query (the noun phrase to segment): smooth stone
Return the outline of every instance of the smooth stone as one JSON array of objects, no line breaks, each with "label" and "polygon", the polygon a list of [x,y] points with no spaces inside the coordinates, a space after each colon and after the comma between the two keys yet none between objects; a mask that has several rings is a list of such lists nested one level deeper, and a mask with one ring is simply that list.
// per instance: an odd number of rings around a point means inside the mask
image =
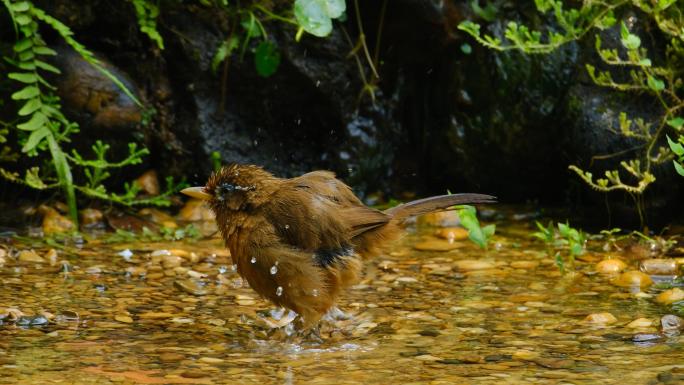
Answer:
[{"label": "smooth stone", "polygon": [[433,212],[422,215],[417,218],[417,224],[424,226],[447,227],[455,227],[460,225],[460,219],[456,211],[453,210],[449,211],[445,211]]},{"label": "smooth stone", "polygon": [[537,261],[514,261],[510,263],[511,268],[522,269],[533,269],[539,266],[540,263]]},{"label": "smooth stone", "polygon": [[174,317],[174,314],[166,312],[146,312],[148,313],[143,313],[139,314],[139,318],[144,319],[161,319],[170,318]]},{"label": "smooth stone", "polygon": [[440,240],[429,240],[427,241],[420,242],[413,245],[414,249],[421,251],[431,251],[444,252],[454,250],[458,248],[463,247],[463,245],[458,243],[451,243],[446,241]]},{"label": "smooth stone", "polygon": [[19,253],[18,257],[18,261],[20,262],[31,263],[44,263],[46,262],[44,258],[38,255],[35,251],[31,249],[32,250],[23,250]]},{"label": "smooth stone", "polygon": [[662,332],[669,332],[682,330],[684,327],[684,320],[676,315],[669,314],[662,317],[660,321],[661,325]]},{"label": "smooth stone", "polygon": [[646,318],[639,318],[632,321],[628,324],[627,323],[626,327],[631,328],[644,328],[649,327],[653,325],[653,320]]},{"label": "smooth stone", "polygon": [[94,227],[103,227],[105,226],[103,213],[99,210],[91,208],[87,208],[80,211],[80,222],[82,226],[91,228]]},{"label": "smooth stone", "polygon": [[130,316],[126,315],[115,315],[114,318],[116,321],[124,323],[133,323],[133,320]]},{"label": "smooth stone", "polygon": [[479,260],[458,260],[453,263],[453,265],[457,270],[464,271],[484,270],[496,268],[494,264],[490,262]]},{"label": "smooth stone", "polygon": [[178,227],[173,217],[165,212],[154,208],[144,208],[137,212],[139,213],[137,214],[152,222],[162,226],[168,228],[174,229]]},{"label": "smooth stone", "polygon": [[159,355],[159,357],[160,361],[165,362],[177,362],[181,361],[186,357],[183,355],[178,353],[168,352],[167,353],[163,353]]},{"label": "smooth stone", "polygon": [[211,357],[202,357],[197,361],[199,361],[210,364],[217,364],[225,362],[225,360],[219,358]]},{"label": "smooth stone", "polygon": [[612,281],[612,283],[618,286],[625,287],[629,287],[640,288],[647,287],[653,284],[652,278],[646,274],[642,272],[638,271],[629,271],[624,273],[623,273],[617,278]]},{"label": "smooth stone", "polygon": [[596,264],[595,269],[598,273],[603,274],[613,274],[618,273],[622,271],[627,267],[626,263],[619,259],[613,258],[615,259],[605,259]]},{"label": "smooth stone", "polygon": [[651,275],[676,275],[678,271],[676,261],[673,259],[659,258],[654,259],[650,259],[644,260],[640,262],[640,270],[645,273]]},{"label": "smooth stone", "polygon": [[162,264],[165,269],[172,269],[181,266],[183,260],[181,257],[173,255],[166,255],[162,257]]},{"label": "smooth stone", "polygon": [[194,279],[185,279],[183,280],[178,280],[174,281],[174,286],[190,294],[198,296],[206,295],[208,290]]},{"label": "smooth stone", "polygon": [[58,253],[55,249],[51,249],[46,252],[44,258],[51,266],[55,266],[57,264],[59,256],[58,257]]},{"label": "smooth stone", "polygon": [[178,219],[185,221],[210,221],[215,219],[215,216],[205,201],[197,199],[190,199],[181,209],[178,214]]},{"label": "smooth stone", "polygon": [[617,322],[617,319],[611,313],[605,312],[600,313],[596,313],[590,314],[584,319],[585,322],[595,324],[611,324]]},{"label": "smooth stone", "polygon": [[440,238],[445,239],[450,242],[456,241],[460,241],[468,239],[469,235],[468,231],[461,227],[449,227],[447,228],[438,229],[435,233],[435,237],[436,236]]},{"label": "smooth stone", "polygon": [[72,231],[75,229],[74,223],[68,218],[62,215],[56,210],[50,207],[42,206],[41,211],[43,212],[42,229],[45,234],[49,234],[64,233]]},{"label": "smooth stone", "polygon": [[662,292],[656,296],[655,301],[661,304],[671,304],[679,301],[684,300],[684,290],[677,288],[671,288],[673,289],[666,290]]},{"label": "smooth stone", "polygon": [[156,170],[148,170],[137,178],[134,183],[138,185],[145,194],[155,196],[160,194],[160,187],[158,178]]}]

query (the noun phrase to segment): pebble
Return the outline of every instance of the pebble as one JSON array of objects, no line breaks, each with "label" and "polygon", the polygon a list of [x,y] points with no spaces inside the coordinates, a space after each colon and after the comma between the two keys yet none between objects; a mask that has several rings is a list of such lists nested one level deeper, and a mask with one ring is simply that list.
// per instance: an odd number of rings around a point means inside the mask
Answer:
[{"label": "pebble", "polygon": [[164,255],[162,258],[162,264],[165,269],[172,269],[181,266],[181,264],[183,260],[181,257],[173,255]]},{"label": "pebble", "polygon": [[612,283],[618,286],[625,287],[642,288],[647,287],[653,284],[652,279],[646,274],[642,272],[638,271],[627,271],[629,272],[622,273],[619,277],[612,281]]},{"label": "pebble", "polygon": [[199,361],[210,364],[217,364],[222,363],[225,361],[223,359],[212,357],[202,357],[197,361]]},{"label": "pebble", "polygon": [[677,288],[671,288],[673,289],[666,290],[662,292],[656,296],[655,301],[661,304],[671,304],[678,301],[684,300],[684,290]]},{"label": "pebble", "polygon": [[459,241],[468,239],[468,231],[461,227],[450,227],[446,228],[439,229],[434,233],[437,237],[445,239],[450,242]]},{"label": "pebble", "polygon": [[514,261],[510,263],[510,266],[517,269],[533,269],[539,266],[540,263],[537,261]]},{"label": "pebble", "polygon": [[608,312],[597,313],[589,314],[584,320],[584,322],[595,324],[602,324],[600,325],[611,324],[617,322],[615,316]]},{"label": "pebble", "polygon": [[42,229],[45,234],[49,234],[64,233],[69,232],[75,230],[75,226],[73,222],[68,218],[62,215],[56,210],[53,208],[45,206],[41,206],[41,210],[43,213]]},{"label": "pebble", "polygon": [[175,317],[173,316],[175,315],[167,312],[146,312],[148,313],[143,313],[139,314],[139,318],[144,319],[163,319]]},{"label": "pebble", "polygon": [[460,219],[456,211],[453,210],[449,211],[432,212],[424,215],[419,216],[417,219],[417,224],[425,226],[446,227],[455,227],[460,225]]},{"label": "pebble", "polygon": [[179,211],[178,216],[179,219],[185,221],[210,221],[215,219],[215,216],[208,206],[205,201],[197,199],[189,199],[183,208]]},{"label": "pebble", "polygon": [[87,208],[80,211],[80,223],[82,227],[89,228],[101,228],[105,227],[104,217],[103,213],[99,210],[90,208]]},{"label": "pebble", "polygon": [[662,332],[670,332],[682,330],[684,327],[684,320],[676,315],[669,314],[662,317],[660,321],[661,325]]},{"label": "pebble", "polygon": [[183,291],[193,295],[200,296],[206,295],[208,292],[204,286],[200,283],[193,279],[185,279],[183,280],[178,280],[174,281],[174,286],[175,286]]},{"label": "pebble", "polygon": [[133,323],[133,320],[130,316],[126,315],[115,315],[114,318],[116,321],[124,323]]},{"label": "pebble", "polygon": [[167,353],[163,353],[159,355],[159,357],[160,361],[165,362],[177,362],[181,361],[186,357],[183,355],[178,353],[168,352]]},{"label": "pebble", "polygon": [[458,260],[453,263],[453,265],[457,270],[464,271],[484,270],[496,268],[494,264],[490,262],[479,260]]},{"label": "pebble", "polygon": [[59,257],[57,252],[55,249],[51,249],[46,252],[44,258],[51,266],[55,266],[58,262],[58,257]]},{"label": "pebble", "polygon": [[134,183],[138,185],[145,194],[155,196],[160,194],[160,188],[157,173],[155,170],[148,170],[137,178]]},{"label": "pebble", "polygon": [[38,255],[35,251],[31,249],[32,250],[23,250],[19,253],[18,257],[18,261],[20,262],[31,263],[44,263],[46,262],[44,258]]},{"label": "pebble", "polygon": [[653,321],[651,319],[645,318],[638,318],[626,325],[626,327],[631,328],[644,328],[649,327],[653,325]]},{"label": "pebble", "polygon": [[414,249],[421,251],[429,251],[444,252],[454,250],[458,248],[463,247],[463,244],[457,243],[451,243],[447,241],[441,240],[429,240],[427,241],[420,242],[413,245]]},{"label": "pebble", "polygon": [[627,267],[626,263],[619,259],[615,258],[611,259],[605,259],[596,264],[595,269],[598,273],[603,274],[613,274],[618,273],[622,271]]},{"label": "pebble", "polygon": [[641,261],[640,266],[640,270],[645,273],[651,275],[677,275],[677,264],[674,259],[660,258],[654,259],[648,259]]}]

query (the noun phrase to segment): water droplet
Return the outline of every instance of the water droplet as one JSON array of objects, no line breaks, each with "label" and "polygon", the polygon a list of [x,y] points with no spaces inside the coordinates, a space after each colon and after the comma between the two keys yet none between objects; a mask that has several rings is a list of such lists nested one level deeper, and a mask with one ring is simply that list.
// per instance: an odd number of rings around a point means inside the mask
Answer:
[{"label": "water droplet", "polygon": [[275,275],[276,274],[278,270],[277,265],[273,265],[270,269],[270,273],[271,275]]},{"label": "water droplet", "polygon": [[237,264],[233,264],[232,266],[231,264],[231,271],[233,272],[237,271]]},{"label": "water droplet", "polygon": [[315,298],[316,297],[320,294],[319,293],[318,289],[313,289],[312,294]]},{"label": "water droplet", "polygon": [[242,278],[237,278],[233,280],[232,283],[233,288],[234,288],[238,289],[243,287],[244,282],[243,282]]},{"label": "water droplet", "polygon": [[287,224],[283,227],[286,229],[289,229],[290,227],[291,226]]},{"label": "water droplet", "polygon": [[276,291],[276,295],[280,297],[281,296],[283,292],[283,288],[280,286],[279,286]]},{"label": "water droplet", "polygon": [[252,264],[256,263],[256,257],[252,257],[250,261]]},{"label": "water droplet", "polygon": [[321,83],[320,79],[319,81],[318,79],[315,84],[316,87],[319,87]]},{"label": "water droplet", "polygon": [[225,274],[223,273],[227,272],[228,268],[226,266],[222,265],[221,267],[220,265],[218,269],[219,273],[220,274]]}]

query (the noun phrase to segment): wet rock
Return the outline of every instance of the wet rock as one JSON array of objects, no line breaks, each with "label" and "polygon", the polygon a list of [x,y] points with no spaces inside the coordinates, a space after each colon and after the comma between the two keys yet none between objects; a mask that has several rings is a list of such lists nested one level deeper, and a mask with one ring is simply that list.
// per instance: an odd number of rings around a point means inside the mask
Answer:
[{"label": "wet rock", "polygon": [[38,255],[35,251],[31,249],[32,250],[22,250],[18,255],[17,259],[19,262],[30,263],[44,263],[46,262],[44,258]]},{"label": "wet rock", "polygon": [[185,357],[184,355],[178,353],[166,352],[168,353],[163,353],[159,355],[159,357],[160,361],[165,362],[177,362],[181,361],[186,358]]},{"label": "wet rock", "polygon": [[41,210],[40,210],[43,214],[42,229],[45,234],[49,234],[64,233],[72,231],[75,229],[74,223],[68,218],[62,215],[56,210],[52,208],[45,206],[41,206]]},{"label": "wet rock", "polygon": [[662,335],[654,333],[639,333],[641,334],[637,334],[632,337],[632,341],[636,343],[640,343],[656,341],[662,339],[663,337]]},{"label": "wet rock", "polygon": [[444,252],[453,250],[464,246],[458,243],[452,243],[447,241],[439,240],[429,240],[427,241],[420,242],[413,245],[414,249],[421,251],[429,251]]},{"label": "wet rock", "polygon": [[181,266],[183,260],[181,257],[173,255],[166,255],[162,257],[162,266],[166,269],[172,269]]},{"label": "wet rock", "polygon": [[114,316],[114,320],[128,324],[133,323],[133,318],[130,317],[132,316],[122,314],[118,314]]},{"label": "wet rock", "polygon": [[160,187],[157,172],[154,170],[148,170],[136,179],[134,183],[138,185],[143,193],[149,195],[155,196],[160,194]]},{"label": "wet rock", "polygon": [[[81,123],[82,130],[88,128],[94,131],[98,128],[120,129],[132,129],[140,122],[142,116],[140,107],[103,73],[86,61],[77,53],[70,48],[59,47],[55,60],[62,73],[56,79],[57,92],[64,102],[65,108],[71,116]],[[98,57],[99,64],[108,70],[139,98],[139,92],[128,75],[102,57]]]},{"label": "wet rock", "polygon": [[137,214],[149,221],[159,225],[163,227],[174,229],[178,227],[173,217],[165,212],[154,208],[142,208]]},{"label": "wet rock", "polygon": [[615,285],[623,287],[640,288],[644,288],[649,286],[653,284],[652,279],[648,275],[643,273],[639,271],[630,271],[623,273],[617,278],[611,281]]},{"label": "wet rock", "polygon": [[190,199],[179,212],[178,217],[180,220],[193,222],[194,221],[210,221],[215,219],[215,216],[205,201],[196,199]]},{"label": "wet rock", "polygon": [[464,271],[486,270],[495,268],[495,265],[491,262],[479,260],[458,260],[453,263],[453,265],[457,270]]},{"label": "wet rock", "polygon": [[91,208],[87,208],[80,211],[80,223],[83,228],[88,229],[97,229],[104,228],[106,225],[104,221],[104,217],[103,213],[99,210]]},{"label": "wet rock", "polygon": [[684,329],[684,320],[676,315],[669,314],[662,317],[660,321],[661,326],[661,330],[665,333],[670,333],[677,332]]},{"label": "wet rock", "polygon": [[460,219],[456,211],[452,210],[450,211],[446,211],[434,212],[423,215],[417,218],[417,224],[424,226],[443,227],[447,227],[452,228],[460,225]]},{"label": "wet rock", "polygon": [[540,263],[537,261],[514,261],[509,264],[512,268],[529,270],[527,269],[533,269],[539,266]]},{"label": "wet rock", "polygon": [[662,292],[656,297],[655,301],[662,304],[672,304],[672,303],[684,300],[684,290],[677,288],[672,288]]},{"label": "wet rock", "polygon": [[36,315],[34,316],[23,316],[19,317],[16,321],[16,325],[21,326],[43,326],[48,324],[49,320],[45,316],[41,315]]},{"label": "wet rock", "polygon": [[617,319],[611,313],[605,312],[600,313],[596,313],[590,314],[584,319],[584,322],[594,324],[604,325],[611,324],[617,322]]},{"label": "wet rock", "polygon": [[213,357],[202,357],[198,359],[200,360],[198,361],[210,364],[219,364],[225,362],[225,360],[219,358]]},{"label": "wet rock", "polygon": [[51,266],[53,266],[57,265],[59,256],[56,250],[54,249],[50,249],[45,253],[44,258]]},{"label": "wet rock", "polygon": [[632,321],[628,324],[625,326],[629,328],[634,328],[634,329],[651,327],[653,324],[653,320],[646,318],[639,318]]},{"label": "wet rock", "polygon": [[434,233],[437,237],[445,239],[450,242],[456,241],[460,241],[468,239],[468,232],[466,229],[459,227],[450,227],[446,228],[439,229]]},{"label": "wet rock", "polygon": [[655,258],[657,259],[648,259],[640,261],[640,270],[645,273],[651,275],[676,275],[678,272],[678,266],[675,259]]},{"label": "wet rock", "polygon": [[569,359],[564,359],[548,358],[540,357],[533,360],[533,362],[540,366],[551,369],[566,369],[574,367],[577,363],[573,360]]},{"label": "wet rock", "polygon": [[107,212],[105,217],[109,226],[116,230],[123,230],[138,233],[142,232],[144,228],[146,228],[152,231],[158,231],[158,226],[154,223],[149,221],[141,217],[118,211]]},{"label": "wet rock", "polygon": [[620,272],[624,270],[627,266],[623,261],[619,259],[614,258],[612,259],[607,259],[603,260],[596,264],[595,268],[598,273],[603,274],[615,274]]},{"label": "wet rock", "polygon": [[174,281],[174,286],[185,292],[193,295],[198,296],[206,295],[208,291],[201,283],[196,280],[192,279],[187,279],[183,280],[178,280]]}]

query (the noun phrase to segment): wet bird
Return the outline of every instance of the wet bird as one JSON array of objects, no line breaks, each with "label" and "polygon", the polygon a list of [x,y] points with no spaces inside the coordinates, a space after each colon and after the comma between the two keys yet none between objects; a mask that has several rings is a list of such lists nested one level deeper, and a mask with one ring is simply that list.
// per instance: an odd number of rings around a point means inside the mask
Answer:
[{"label": "wet bird", "polygon": [[401,222],[410,217],[447,209],[455,205],[468,204],[493,203],[495,197],[479,194],[460,194],[436,196],[405,203],[383,211],[367,207],[355,196],[350,188],[328,171],[315,171],[290,179],[278,178],[258,166],[233,164],[224,167],[212,174],[205,186],[186,188],[182,192],[187,195],[207,201],[215,214],[218,227],[239,273],[256,292],[277,305],[293,310],[300,316],[300,328],[305,331],[316,325],[323,315],[333,308],[343,289],[359,282],[363,260],[378,255],[382,246],[397,238],[402,232]]}]

